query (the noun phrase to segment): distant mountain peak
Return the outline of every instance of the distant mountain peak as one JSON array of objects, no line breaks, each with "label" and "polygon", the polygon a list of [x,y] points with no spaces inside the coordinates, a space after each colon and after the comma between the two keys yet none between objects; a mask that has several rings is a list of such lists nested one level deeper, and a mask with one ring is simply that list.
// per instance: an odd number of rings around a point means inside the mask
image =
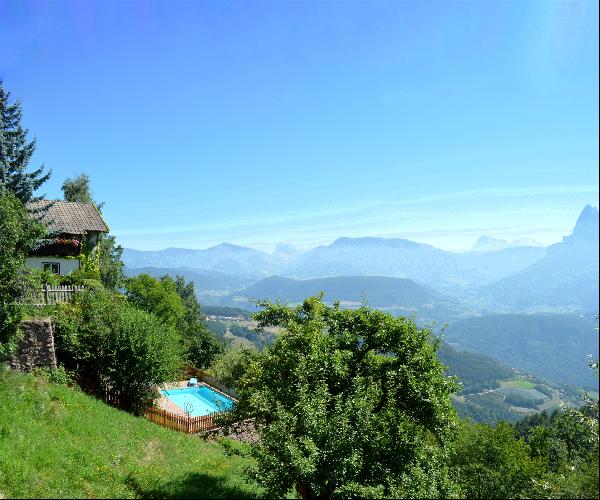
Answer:
[{"label": "distant mountain peak", "polygon": [[274,252],[284,252],[288,253],[289,252],[297,252],[298,250],[297,248],[290,243],[284,242],[280,242],[276,244],[276,245]]},{"label": "distant mountain peak", "polygon": [[588,219],[595,220],[596,224],[597,222],[598,224],[599,216],[598,208],[587,204],[582,211],[578,219],[578,224],[583,218],[583,220]]},{"label": "distant mountain peak", "polygon": [[501,250],[508,247],[509,245],[507,241],[503,239],[499,239],[483,235],[477,240],[473,246],[471,251],[476,252],[492,252],[496,251]]},{"label": "distant mountain peak", "polygon": [[598,240],[599,230],[599,213],[597,208],[590,205],[586,205],[580,214],[574,228],[571,236],[564,238],[564,242],[583,241],[590,241],[595,242]]},{"label": "distant mountain peak", "polygon": [[212,247],[210,248],[223,248],[234,249],[247,248],[245,247],[241,247],[241,246],[225,242],[223,242],[219,244]]},{"label": "distant mountain peak", "polygon": [[363,237],[338,237],[329,247],[346,246],[365,246],[377,244],[382,245],[398,247],[418,248],[419,247],[429,247],[430,245],[416,242],[402,238],[392,238],[380,237],[367,236]]}]

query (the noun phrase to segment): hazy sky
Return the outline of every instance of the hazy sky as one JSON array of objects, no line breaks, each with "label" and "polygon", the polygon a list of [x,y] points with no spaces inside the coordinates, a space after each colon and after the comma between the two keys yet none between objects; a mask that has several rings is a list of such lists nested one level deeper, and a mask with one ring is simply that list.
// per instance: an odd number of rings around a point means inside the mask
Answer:
[{"label": "hazy sky", "polygon": [[584,204],[598,205],[598,2],[378,2],[206,1],[74,2],[0,1],[0,75],[6,89],[23,102],[24,123],[39,140],[32,167],[43,163],[55,173],[44,189],[48,197],[59,198],[61,181],[84,171],[91,176],[96,198],[105,202],[105,218],[123,246],[154,250],[171,246],[202,248],[224,241],[267,249],[282,240],[305,248],[343,236],[401,236],[449,249],[467,248],[482,234],[505,238],[533,238],[548,245],[569,232]]}]

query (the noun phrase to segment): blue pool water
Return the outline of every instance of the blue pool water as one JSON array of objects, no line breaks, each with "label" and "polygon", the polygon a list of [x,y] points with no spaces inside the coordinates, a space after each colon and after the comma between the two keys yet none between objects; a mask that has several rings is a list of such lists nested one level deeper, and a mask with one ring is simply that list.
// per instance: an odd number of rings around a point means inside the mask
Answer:
[{"label": "blue pool water", "polygon": [[161,394],[168,398],[183,410],[189,411],[191,417],[206,415],[210,413],[227,410],[231,408],[234,400],[206,386],[201,386],[196,388],[186,388],[166,390],[160,390]]}]

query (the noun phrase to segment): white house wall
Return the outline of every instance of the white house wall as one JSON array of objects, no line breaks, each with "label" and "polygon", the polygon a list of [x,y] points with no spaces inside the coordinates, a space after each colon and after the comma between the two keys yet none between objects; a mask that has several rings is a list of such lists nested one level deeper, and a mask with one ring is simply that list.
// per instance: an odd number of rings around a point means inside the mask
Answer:
[{"label": "white house wall", "polygon": [[67,275],[76,270],[80,269],[80,263],[79,259],[71,259],[56,257],[27,257],[26,262],[29,267],[34,269],[38,269],[43,270],[43,263],[58,263],[60,266],[60,275]]}]

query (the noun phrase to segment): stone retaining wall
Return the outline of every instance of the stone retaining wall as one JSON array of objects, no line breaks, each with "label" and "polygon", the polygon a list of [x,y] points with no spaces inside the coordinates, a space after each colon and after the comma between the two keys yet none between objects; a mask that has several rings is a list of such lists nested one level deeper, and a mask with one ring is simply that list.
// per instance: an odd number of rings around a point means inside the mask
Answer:
[{"label": "stone retaining wall", "polygon": [[21,323],[21,328],[24,333],[19,345],[16,353],[9,362],[12,368],[27,372],[36,367],[43,367],[56,368],[57,366],[54,343],[53,331],[50,317],[36,320],[26,320]]}]

